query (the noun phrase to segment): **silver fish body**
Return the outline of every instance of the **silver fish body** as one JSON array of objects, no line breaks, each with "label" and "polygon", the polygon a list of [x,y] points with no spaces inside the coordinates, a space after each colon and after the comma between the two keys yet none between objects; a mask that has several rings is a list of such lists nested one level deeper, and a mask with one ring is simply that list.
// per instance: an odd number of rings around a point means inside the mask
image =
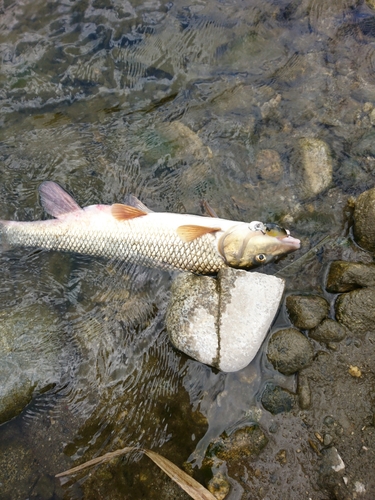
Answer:
[{"label": "silver fish body", "polygon": [[299,248],[299,240],[294,239],[285,232],[276,236],[269,236],[265,231],[252,229],[248,223],[183,214],[163,213],[152,212],[135,199],[134,206],[124,205],[94,205],[81,209],[71,197],[57,184],[47,181],[40,188],[41,202],[47,212],[57,218],[51,220],[30,222],[8,221],[0,221],[1,239],[11,247],[19,246],[61,251],[118,259],[150,267],[185,270],[200,274],[214,274],[224,267],[229,266],[247,269]]}]

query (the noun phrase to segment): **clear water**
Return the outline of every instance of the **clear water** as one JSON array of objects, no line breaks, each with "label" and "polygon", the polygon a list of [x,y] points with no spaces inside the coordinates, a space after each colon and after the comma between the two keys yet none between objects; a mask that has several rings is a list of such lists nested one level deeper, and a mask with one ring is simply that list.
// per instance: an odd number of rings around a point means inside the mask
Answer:
[{"label": "clear water", "polygon": [[[189,2],[97,0],[5,0],[0,6],[0,216],[4,219],[33,220],[45,217],[38,202],[37,187],[45,179],[55,180],[70,191],[81,205],[119,201],[132,192],[153,210],[201,214],[201,201],[205,198],[221,217],[242,220],[261,220],[280,223],[303,241],[299,252],[264,270],[287,277],[287,290],[320,291],[322,269],[331,257],[350,257],[352,251],[347,239],[350,215],[346,199],[374,185],[375,53],[375,15],[370,3],[347,0],[259,1]],[[130,445],[152,448],[180,465],[188,459],[199,467],[209,441],[223,431],[257,419],[261,408],[256,399],[266,380],[277,377],[262,352],[250,366],[236,374],[221,374],[184,356],[170,347],[163,324],[172,274],[118,265],[89,258],[48,253],[6,250],[1,254],[0,306],[4,325],[14,333],[10,349],[23,352],[13,371],[6,368],[0,373],[22,377],[24,363],[32,367],[21,399],[26,407],[17,417],[0,426],[0,483],[2,499],[31,498],[160,498],[160,488],[166,488],[164,478],[138,455],[109,466],[60,483],[53,474],[107,451]],[[332,152],[334,177],[328,192],[306,199],[295,177],[300,160],[296,152],[298,139],[307,136],[324,140]],[[265,148],[279,153],[282,173],[263,179],[256,167],[257,154]],[[275,326],[288,324],[282,310]],[[184,499],[184,493],[163,491]],[[35,378],[35,368],[39,364],[42,374]]]}]

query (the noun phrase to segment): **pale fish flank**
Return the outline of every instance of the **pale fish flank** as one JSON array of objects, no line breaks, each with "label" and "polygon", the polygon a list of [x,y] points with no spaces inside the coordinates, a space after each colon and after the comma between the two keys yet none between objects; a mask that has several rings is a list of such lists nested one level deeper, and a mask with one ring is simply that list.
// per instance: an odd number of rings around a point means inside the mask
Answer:
[{"label": "pale fish flank", "polygon": [[269,262],[300,247],[300,241],[290,236],[289,232],[273,224],[265,224],[255,221],[248,223],[210,217],[182,214],[152,212],[133,196],[128,197],[127,205],[120,204],[108,205],[92,205],[82,209],[69,194],[54,182],[46,181],[39,188],[41,203],[47,213],[56,218],[51,220],[30,222],[10,221],[0,221],[1,240],[6,245],[12,247],[26,247],[71,252],[120,260],[150,267],[185,270],[200,274],[215,274],[225,266],[247,269]]}]

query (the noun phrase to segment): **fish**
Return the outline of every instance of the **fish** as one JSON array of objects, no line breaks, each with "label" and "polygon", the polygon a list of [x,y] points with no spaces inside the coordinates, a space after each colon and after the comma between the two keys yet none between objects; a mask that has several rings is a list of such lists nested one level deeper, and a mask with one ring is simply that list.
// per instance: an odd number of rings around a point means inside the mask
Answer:
[{"label": "fish", "polygon": [[23,247],[68,252],[124,261],[139,265],[167,270],[180,270],[200,274],[215,275],[221,268],[230,267],[248,270],[270,262],[277,258],[300,248],[300,241],[290,235],[290,232],[274,224],[264,224],[258,221],[247,223],[213,217],[152,211],[134,196],[129,195],[125,204],[117,203],[110,205],[97,204],[81,208],[75,200],[59,185],[52,181],[45,181],[39,187],[40,203],[44,209],[53,219],[38,221],[10,221],[0,220],[0,237],[2,244],[8,247]]}]

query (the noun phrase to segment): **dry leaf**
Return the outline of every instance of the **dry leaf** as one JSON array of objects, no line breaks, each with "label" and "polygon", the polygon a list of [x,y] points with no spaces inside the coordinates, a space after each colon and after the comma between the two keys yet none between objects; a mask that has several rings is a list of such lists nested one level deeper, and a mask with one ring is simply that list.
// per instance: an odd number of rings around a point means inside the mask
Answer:
[{"label": "dry leaf", "polygon": [[106,454],[91,460],[73,468],[56,475],[56,477],[61,477],[73,474],[89,467],[107,462],[112,459],[133,451],[139,451],[145,454],[178,485],[195,500],[217,500],[210,492],[194,479],[171,462],[164,457],[150,450],[147,450],[134,447],[127,447]]}]

